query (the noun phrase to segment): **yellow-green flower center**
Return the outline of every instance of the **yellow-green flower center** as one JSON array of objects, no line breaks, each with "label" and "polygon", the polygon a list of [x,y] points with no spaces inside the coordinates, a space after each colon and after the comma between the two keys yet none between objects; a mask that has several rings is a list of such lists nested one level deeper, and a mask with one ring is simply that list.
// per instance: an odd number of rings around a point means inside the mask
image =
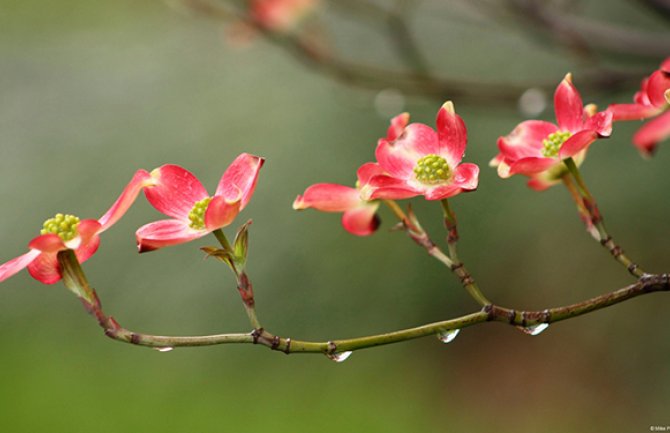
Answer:
[{"label": "yellow-green flower center", "polygon": [[451,170],[447,162],[443,157],[433,154],[429,154],[418,160],[413,170],[418,181],[424,184],[428,184],[429,185],[441,183],[447,180],[451,177]]},{"label": "yellow-green flower center", "polygon": [[555,157],[558,155],[560,148],[565,141],[572,136],[572,133],[568,131],[557,131],[548,135],[548,137],[544,139],[542,143],[543,145],[542,154],[546,157]]},{"label": "yellow-green flower center", "polygon": [[204,222],[205,213],[209,204],[212,199],[211,197],[208,197],[195,203],[193,207],[188,216],[190,221],[190,227],[194,229],[200,230],[205,228],[205,220]]},{"label": "yellow-green flower center", "polygon": [[57,213],[53,218],[48,219],[44,222],[43,227],[40,232],[42,235],[52,233],[58,235],[62,240],[67,242],[77,236],[77,228],[80,222],[78,217],[68,214]]}]

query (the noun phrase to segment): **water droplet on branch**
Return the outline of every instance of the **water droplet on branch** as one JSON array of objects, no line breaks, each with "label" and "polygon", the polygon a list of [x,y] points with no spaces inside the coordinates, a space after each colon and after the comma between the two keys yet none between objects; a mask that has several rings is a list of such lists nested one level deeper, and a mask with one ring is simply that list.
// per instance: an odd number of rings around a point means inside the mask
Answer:
[{"label": "water droplet on branch", "polygon": [[347,352],[342,352],[326,353],[327,357],[335,362],[339,363],[343,362],[348,359],[353,352],[351,351],[345,351]]},{"label": "water droplet on branch", "polygon": [[518,327],[516,328],[520,330],[526,334],[533,336],[539,335],[541,333],[546,330],[549,326],[549,324],[543,323],[541,324],[525,327]]},{"label": "water droplet on branch", "polygon": [[174,348],[174,347],[169,346],[166,346],[162,347],[156,347],[153,349],[159,352],[169,352],[175,349]]},{"label": "water droplet on branch", "polygon": [[460,329],[453,329],[455,330],[442,331],[437,334],[437,338],[443,343],[449,343],[453,341],[458,335],[460,333]]}]

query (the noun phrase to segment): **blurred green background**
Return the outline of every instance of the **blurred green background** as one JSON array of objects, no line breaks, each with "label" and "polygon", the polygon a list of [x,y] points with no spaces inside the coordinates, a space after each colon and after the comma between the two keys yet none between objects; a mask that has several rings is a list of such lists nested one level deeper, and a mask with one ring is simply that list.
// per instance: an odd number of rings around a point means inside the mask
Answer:
[{"label": "blurred green background", "polygon": [[[384,209],[382,229],[371,238],[355,238],[341,228],[338,215],[291,210],[293,198],[314,182],[353,183],[358,165],[372,159],[376,139],[385,133],[390,114],[375,109],[376,92],[347,87],[308,70],[278,48],[259,39],[245,47],[234,47],[221,24],[154,1],[120,0],[116,2],[0,0],[0,225],[1,263],[22,253],[45,219],[60,211],[92,219],[104,213],[137,168],[151,169],[169,161],[192,170],[212,192],[223,170],[242,151],[267,157],[255,196],[238,221],[253,218],[249,272],[254,283],[260,319],[273,332],[295,338],[324,340],[377,333],[441,320],[477,309],[453,276],[400,233],[388,231],[394,220]],[[252,346],[223,346],[160,352],[109,341],[63,285],[43,286],[22,272],[0,287],[0,431],[21,432],[383,432],[495,431],[499,432],[648,431],[651,425],[670,426],[670,336],[667,294],[654,294],[555,325],[536,338],[509,327],[491,323],[467,329],[449,346],[429,338],[358,352],[340,365],[319,356],[288,356]],[[568,304],[629,284],[632,279],[585,232],[567,193],[559,186],[540,194],[526,188],[523,179],[501,180],[486,164],[496,154],[495,140],[525,118],[514,107],[454,102],[469,128],[467,160],[483,167],[479,191],[452,200],[460,221],[460,253],[488,296],[504,306],[533,309]],[[135,253],[134,229],[160,216],[141,198],[121,222],[104,234],[100,251],[84,266],[107,311],[128,328],[145,333],[194,334],[248,331],[248,324],[227,268],[212,260],[204,260],[197,247],[215,243],[213,238],[140,256]],[[611,233],[634,259],[652,272],[670,271],[669,142],[649,161],[642,160],[629,141],[638,124],[617,124],[614,136],[593,146],[582,170],[600,205]],[[571,69],[579,88],[579,67],[564,51],[530,41],[524,32],[459,19],[435,12],[440,2],[429,2],[416,19],[431,62],[455,76],[516,81],[542,78],[556,83]],[[591,1],[585,11],[606,20],[663,32],[667,23],[625,1]],[[341,46],[363,60],[389,61],[371,38],[360,39],[340,20]],[[414,120],[432,125],[441,100],[408,96],[405,107]],[[444,237],[438,205],[413,200],[418,214],[436,240]],[[584,99],[602,104],[629,101],[636,87],[613,94],[582,92]],[[630,63],[653,70],[661,59],[631,58]],[[551,107],[541,116],[552,121]]]}]

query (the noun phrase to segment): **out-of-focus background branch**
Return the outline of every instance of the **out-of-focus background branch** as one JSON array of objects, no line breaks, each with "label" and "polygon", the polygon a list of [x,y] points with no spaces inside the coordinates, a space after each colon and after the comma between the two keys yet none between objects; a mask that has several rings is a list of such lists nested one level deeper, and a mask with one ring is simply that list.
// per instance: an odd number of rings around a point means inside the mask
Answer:
[{"label": "out-of-focus background branch", "polygon": [[[493,33],[502,26],[517,32],[523,32],[540,48],[558,57],[572,61],[572,71],[580,75],[582,89],[603,93],[611,92],[637,82],[649,65],[666,55],[670,44],[670,32],[663,28],[638,28],[627,23],[613,23],[584,14],[585,2],[510,0],[491,0],[436,2],[402,0],[389,2],[357,1],[332,1],[314,2],[308,13],[302,12],[292,28],[278,30],[254,14],[253,2],[214,0],[180,0],[182,6],[220,21],[244,23],[315,70],[346,83],[379,89],[392,86],[407,94],[431,97],[437,100],[459,98],[464,102],[485,100],[496,104],[516,101],[527,88],[539,88],[550,91],[560,77],[530,77],[516,81],[497,75],[498,64],[493,64],[481,76],[456,77],[451,74],[451,66],[460,60],[461,56],[451,57],[443,67],[435,69],[433,60],[440,59],[442,44],[450,42],[443,29],[448,26],[466,24]],[[339,41],[348,36],[340,34],[338,18],[361,30],[378,32],[375,50],[388,50],[396,65],[369,62],[364,45],[349,45],[343,50]],[[424,20],[436,21],[436,29],[421,42],[417,38]],[[642,13],[659,10],[650,3],[642,2],[640,8]],[[361,60],[352,60],[361,55]]]},{"label": "out-of-focus background branch", "polygon": [[[115,2],[4,0],[0,4],[0,186],[0,258],[2,262],[22,253],[45,219],[62,210],[90,219],[101,216],[136,170],[175,162],[193,171],[212,192],[224,168],[243,150],[267,157],[255,196],[239,219],[252,218],[249,261],[260,317],[279,334],[313,340],[372,334],[456,316],[476,307],[452,275],[399,233],[387,231],[394,217],[384,213],[382,229],[370,239],[355,238],[341,229],[338,216],[290,209],[295,196],[314,182],[354,183],[356,167],[373,158],[374,147],[394,114],[409,110],[414,121],[432,124],[440,103],[450,97],[468,126],[469,145],[465,160],[483,167],[479,191],[455,197],[452,205],[459,218],[459,253],[489,298],[500,304],[529,309],[573,303],[631,283],[629,275],[585,233],[568,194],[557,186],[541,194],[528,190],[522,179],[501,180],[486,164],[497,152],[495,140],[529,117],[552,120],[551,93],[568,70],[587,103],[630,102],[641,78],[659,66],[668,38],[667,8],[663,2],[616,0],[529,2],[413,1],[325,1],[292,32],[281,35],[258,26],[242,25],[246,1],[209,3],[217,12],[197,11],[182,2],[120,0]],[[218,347],[160,353],[108,341],[63,286],[44,287],[23,273],[0,285],[0,430],[13,432],[226,431],[341,431],[344,424],[369,432],[495,431],[499,432],[648,431],[651,424],[668,421],[670,343],[664,295],[647,296],[554,326],[535,338],[496,324],[466,329],[448,346],[432,338],[356,353],[342,365],[317,357],[288,356],[240,347]],[[103,235],[100,251],[84,266],[108,313],[130,328],[157,334],[198,334],[248,331],[247,321],[228,271],[196,250],[214,240],[137,256],[133,231],[158,215],[140,201],[120,222]],[[664,142],[653,160],[643,161],[629,142],[638,122],[616,124],[613,137],[594,144],[582,169],[612,234],[634,260],[653,272],[668,272],[670,151]],[[414,207],[434,239],[444,237],[440,207],[417,200]]]}]

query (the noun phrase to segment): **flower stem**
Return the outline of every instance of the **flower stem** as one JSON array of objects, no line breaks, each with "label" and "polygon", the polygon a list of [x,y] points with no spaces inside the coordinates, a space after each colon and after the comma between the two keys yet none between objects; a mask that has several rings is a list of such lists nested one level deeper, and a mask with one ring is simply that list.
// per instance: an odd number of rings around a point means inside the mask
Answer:
[{"label": "flower stem", "polygon": [[481,291],[474,279],[466,268],[463,262],[459,259],[457,251],[457,244],[459,237],[457,227],[456,215],[450,207],[447,199],[443,199],[441,202],[444,214],[444,221],[448,234],[447,241],[448,245],[449,257],[455,264],[450,268],[459,278],[463,286],[474,300],[482,306],[489,305],[493,303],[487,299]]},{"label": "flower stem", "polygon": [[242,299],[246,314],[252,327],[255,329],[260,329],[262,328],[255,309],[255,301],[253,291],[253,287],[245,271],[241,269],[237,262],[234,254],[234,250],[231,246],[225,235],[221,229],[213,230],[213,233],[221,245],[224,250],[230,254],[231,259],[228,263],[236,278],[238,291]]},{"label": "flower stem", "polygon": [[[460,280],[464,287],[473,298],[482,306],[492,304],[481,292],[471,276],[463,264],[458,259],[455,249],[455,243],[449,243],[448,247],[450,252],[449,256],[444,253],[429,237],[414,214],[410,212],[409,217],[394,200],[384,200],[384,202],[393,212],[401,222],[409,236],[419,245],[425,249],[432,256],[441,262],[451,270]],[[455,225],[455,218],[452,212],[451,216]]]},{"label": "flower stem", "polygon": [[613,239],[606,229],[595,199],[588,189],[580,172],[576,164],[572,158],[566,158],[564,162],[575,182],[574,184],[568,176],[563,177],[564,184],[572,196],[577,205],[580,214],[592,236],[604,246],[616,260],[626,268],[630,274],[638,278],[646,275],[646,272],[624,254],[623,249],[615,243]]},{"label": "flower stem", "polygon": [[233,252],[233,249],[230,244],[225,235],[221,229],[217,229],[212,232],[217,239],[224,250],[231,253]]}]

